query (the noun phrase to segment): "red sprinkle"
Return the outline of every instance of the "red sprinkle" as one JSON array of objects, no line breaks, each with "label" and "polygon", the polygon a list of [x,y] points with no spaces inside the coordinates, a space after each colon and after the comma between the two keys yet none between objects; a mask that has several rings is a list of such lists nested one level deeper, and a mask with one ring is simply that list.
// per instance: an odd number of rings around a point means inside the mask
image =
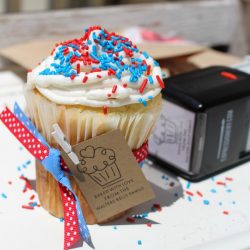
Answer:
[{"label": "red sprinkle", "polygon": [[35,197],[35,195],[31,195],[30,200],[33,200]]},{"label": "red sprinkle", "polygon": [[108,71],[108,75],[112,75],[111,74],[115,75],[116,73],[113,69],[109,69]]},{"label": "red sprinkle", "polygon": [[229,177],[224,178],[228,181],[233,181],[233,178]]},{"label": "red sprinkle", "polygon": [[149,227],[153,226],[152,225],[149,221],[146,225]]},{"label": "red sprinkle", "polygon": [[195,192],[201,197],[203,197],[203,194],[199,191]]},{"label": "red sprinkle", "polygon": [[189,191],[186,191],[186,194],[191,196],[195,195],[191,192]]},{"label": "red sprinkle", "polygon": [[8,181],[8,184],[11,185],[13,183],[10,181]]},{"label": "red sprinkle", "polygon": [[96,75],[97,78],[102,78],[102,76],[100,75]]},{"label": "red sprinkle", "polygon": [[156,78],[158,82],[160,87],[163,88],[165,87],[165,85],[163,81],[160,77],[161,76],[157,75]]},{"label": "red sprinkle", "polygon": [[147,78],[145,79],[144,80],[142,84],[139,89],[139,93],[141,93],[142,94],[147,84],[148,80]]},{"label": "red sprinkle", "polygon": [[71,80],[75,80],[74,79],[76,76],[77,75],[73,74],[70,76]]},{"label": "red sprinkle", "polygon": [[29,189],[32,190],[32,187],[29,181],[26,177],[22,176],[20,176],[20,180],[21,179],[25,181],[25,190],[24,188],[23,192],[26,192],[28,188]]},{"label": "red sprinkle", "polygon": [[151,67],[151,65],[148,65],[147,68],[147,75],[150,75]]},{"label": "red sprinkle", "polygon": [[107,106],[103,106],[103,111],[104,115],[107,115],[108,111],[107,113],[108,109],[107,111]]},{"label": "red sprinkle", "polygon": [[111,96],[110,92],[109,94],[106,95],[110,98]]},{"label": "red sprinkle", "polygon": [[224,185],[225,187],[226,183],[221,181],[217,181],[216,184],[219,185]]},{"label": "red sprinkle", "polygon": [[117,89],[117,85],[114,85],[112,89],[112,93],[114,94],[115,93]]},{"label": "red sprinkle", "polygon": [[126,220],[131,223],[134,223],[135,221],[135,219],[131,217],[127,217]]},{"label": "red sprinkle", "polygon": [[80,72],[80,64],[78,62],[77,67],[77,74],[81,73]]},{"label": "red sprinkle", "polygon": [[123,85],[124,88],[127,88],[127,84],[125,82]]},{"label": "red sprinkle", "polygon": [[32,206],[22,205],[22,208],[25,209],[33,210],[35,208]]},{"label": "red sprinkle", "polygon": [[154,206],[153,207],[157,209],[158,212],[159,210],[159,213],[162,209],[160,204],[156,203],[152,205]]},{"label": "red sprinkle", "polygon": [[222,76],[231,80],[235,80],[239,78],[234,74],[229,72],[223,71],[219,74]]},{"label": "red sprinkle", "polygon": [[93,73],[96,72],[101,72],[101,69],[99,68],[95,68],[97,69],[93,69],[89,72]]},{"label": "red sprinkle", "polygon": [[87,79],[88,81],[88,76],[85,76],[82,81],[84,83],[86,83]]},{"label": "red sprinkle", "polygon": [[223,214],[228,215],[230,213],[227,211],[223,211]]},{"label": "red sprinkle", "polygon": [[32,69],[28,69],[27,72],[28,73],[32,72]]}]

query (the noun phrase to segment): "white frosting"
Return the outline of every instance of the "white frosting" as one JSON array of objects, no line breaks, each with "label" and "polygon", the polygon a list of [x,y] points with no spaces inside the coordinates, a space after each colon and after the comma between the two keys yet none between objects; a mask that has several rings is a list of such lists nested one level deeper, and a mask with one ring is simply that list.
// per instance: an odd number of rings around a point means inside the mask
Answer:
[{"label": "white frosting", "polygon": [[[34,70],[28,74],[27,85],[28,88],[36,88],[43,95],[52,101],[59,104],[78,105],[77,104],[95,107],[100,107],[104,106],[111,107],[116,107],[141,102],[141,100],[147,101],[153,98],[160,93],[161,89],[156,78],[158,74],[161,78],[161,71],[160,67],[155,65],[153,58],[149,56],[146,59],[145,55],[138,52],[134,52],[134,58],[138,58],[145,61],[151,68],[150,74],[153,80],[153,83],[148,82],[143,92],[141,94],[139,91],[144,80],[149,77],[145,73],[139,77],[138,82],[130,82],[131,73],[127,70],[123,71],[119,80],[115,75],[109,75],[107,69],[100,72],[95,72],[89,73],[91,66],[85,66],[82,62],[81,64],[80,73],[73,79],[60,74],[50,75],[42,75],[39,73],[48,68],[54,70],[52,63],[59,63],[59,59],[54,59],[55,54],[58,50],[60,46],[59,45],[52,55],[47,58],[38,66]],[[123,61],[126,65],[130,62],[130,58],[126,56],[125,52],[121,51],[118,55],[123,57]],[[118,85],[115,93],[111,93],[114,85]],[[76,70],[78,62],[72,63],[72,67]],[[85,84],[82,82],[86,75],[88,78]],[[92,46],[89,44],[89,50],[92,51]],[[100,49],[97,44],[96,46],[98,52]],[[95,68],[99,66],[98,64],[94,64]],[[91,40],[93,45],[93,37],[90,37]],[[127,87],[123,86],[127,83]],[[73,50],[71,47],[69,51]]]}]

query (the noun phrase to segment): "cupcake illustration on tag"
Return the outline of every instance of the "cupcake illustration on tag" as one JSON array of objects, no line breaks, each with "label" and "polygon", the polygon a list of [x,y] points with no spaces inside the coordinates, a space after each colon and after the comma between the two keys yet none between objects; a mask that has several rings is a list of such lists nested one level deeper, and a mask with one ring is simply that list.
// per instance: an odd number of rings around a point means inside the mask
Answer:
[{"label": "cupcake illustration on tag", "polygon": [[107,185],[112,183],[121,179],[121,174],[119,169],[116,163],[116,157],[114,149],[109,149],[102,147],[87,146],[79,151],[80,157],[80,164],[77,165],[77,170],[81,173],[88,175],[94,182],[103,187],[107,186]]},{"label": "cupcake illustration on tag", "polygon": [[169,144],[173,144],[177,143],[178,129],[177,125],[173,122],[165,117],[165,116],[161,114],[160,119],[153,133],[153,137],[152,137],[155,144],[160,145],[164,143]]}]

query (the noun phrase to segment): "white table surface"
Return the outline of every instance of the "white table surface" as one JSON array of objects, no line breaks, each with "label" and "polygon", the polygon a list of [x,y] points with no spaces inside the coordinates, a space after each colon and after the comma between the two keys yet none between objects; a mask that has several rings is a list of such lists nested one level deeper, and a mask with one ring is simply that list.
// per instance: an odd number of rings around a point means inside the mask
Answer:
[{"label": "white table surface", "polygon": [[[153,166],[145,165],[143,171],[151,183],[157,198],[132,210],[129,215],[145,212],[149,213],[146,219],[138,219],[132,224],[126,221],[126,216],[107,225],[94,225],[89,227],[96,250],[132,250],[136,249],[161,250],[190,249],[188,250],[212,249],[225,250],[250,249],[250,162],[202,182],[191,184],[181,178],[177,178],[166,171],[158,169]],[[38,201],[35,191],[29,189],[26,193],[22,192],[24,181],[18,178],[22,174],[31,180],[35,179],[34,159],[20,144],[4,126],[0,123],[0,234],[0,250],[59,250],[63,249],[63,223],[58,219],[50,215],[42,208],[37,207],[33,210],[22,209],[22,205],[27,204],[31,195],[35,194],[34,201]],[[10,74],[0,75],[0,107],[4,104],[11,106],[16,100],[22,107],[26,107],[19,83]],[[162,207],[162,211],[151,212],[151,208],[154,203],[159,203]],[[2,85],[10,80],[10,93]],[[217,184],[218,181],[226,182],[226,186]],[[85,243],[80,249],[90,249]],[[209,201],[209,205],[203,204],[204,199]],[[18,88],[13,92],[12,83]],[[192,192],[193,196],[188,195],[186,191]],[[203,197],[198,196],[197,191],[201,193]],[[222,212],[227,210],[228,216]],[[151,228],[146,223],[152,223]]]}]

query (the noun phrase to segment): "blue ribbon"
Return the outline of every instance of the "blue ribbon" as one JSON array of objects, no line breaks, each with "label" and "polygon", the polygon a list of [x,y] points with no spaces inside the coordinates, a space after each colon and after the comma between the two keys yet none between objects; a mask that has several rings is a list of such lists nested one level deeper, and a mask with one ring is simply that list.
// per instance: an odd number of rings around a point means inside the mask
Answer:
[{"label": "blue ribbon", "polygon": [[50,146],[39,132],[35,126],[33,124],[27,117],[21,109],[17,103],[15,103],[14,106],[14,113],[17,117],[30,132],[39,140],[45,145],[49,148],[49,155],[45,159],[41,161],[46,170],[51,173],[56,180],[71,191],[74,196],[76,200],[77,215],[79,224],[79,230],[81,235],[84,240],[90,247],[94,248],[91,238],[90,233],[83,215],[80,205],[80,203],[71,186],[70,182],[68,178],[64,173],[65,172],[61,169],[60,162],[60,151],[57,149],[50,147]]}]

